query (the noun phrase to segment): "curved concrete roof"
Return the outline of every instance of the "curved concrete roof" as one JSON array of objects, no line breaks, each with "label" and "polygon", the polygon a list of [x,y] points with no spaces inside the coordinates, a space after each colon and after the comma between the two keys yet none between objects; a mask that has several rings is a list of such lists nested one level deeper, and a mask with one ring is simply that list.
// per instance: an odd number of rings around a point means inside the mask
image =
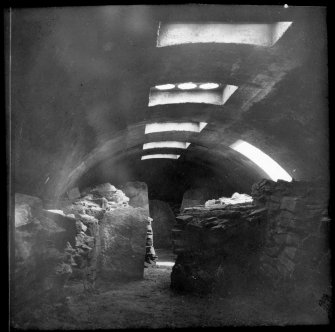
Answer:
[{"label": "curved concrete roof", "polygon": [[[15,191],[46,197],[58,197],[75,185],[84,186],[96,181],[107,181],[114,183],[130,180],[144,180],[155,194],[174,186],[180,192],[189,186],[196,185],[196,177],[203,177],[202,183],[211,183],[210,177],[231,190],[249,192],[252,183],[267,175],[255,164],[229,146],[237,140],[242,139],[262,150],[277,162],[295,179],[309,179],[321,176],[328,178],[327,40],[324,9],[320,7],[244,6],[200,5],[179,6],[118,6],[28,9],[13,9],[11,17],[11,90],[12,160]],[[280,39],[271,47],[244,44],[208,43],[155,47],[159,22],[205,23],[209,22],[256,23],[293,22]],[[189,103],[148,106],[150,87],[174,82],[214,82],[239,86],[224,105]],[[158,149],[157,153],[181,153],[178,160],[142,160],[143,143],[163,140],[191,142],[187,150]],[[175,122],[192,121],[209,123],[200,133],[172,132],[144,134],[147,122]]]}]

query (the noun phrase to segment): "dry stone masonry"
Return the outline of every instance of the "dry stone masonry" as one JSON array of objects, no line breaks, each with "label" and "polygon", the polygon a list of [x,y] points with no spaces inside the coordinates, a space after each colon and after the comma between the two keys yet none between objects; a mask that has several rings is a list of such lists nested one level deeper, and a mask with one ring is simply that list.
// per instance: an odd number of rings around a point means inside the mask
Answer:
[{"label": "dry stone masonry", "polygon": [[[129,205],[129,198],[120,190],[108,183],[85,189],[81,192],[77,189],[68,191],[68,199],[59,200],[50,210],[52,203],[48,202],[48,210],[43,209],[43,203],[39,198],[20,194],[15,194],[15,262],[13,300],[13,320],[20,325],[21,321],[31,323],[33,309],[31,303],[37,306],[46,304],[55,305],[61,303],[66,306],[66,295],[63,290],[69,280],[81,280],[86,291],[96,291],[96,281],[101,280],[107,281],[137,279],[143,278],[146,249],[147,231],[149,217],[148,200],[144,202],[147,195],[147,186],[138,182],[127,184],[127,190],[131,192],[133,199],[137,196],[135,207]],[[154,247],[151,243],[150,258],[155,259]],[[153,236],[151,229],[151,242]]]},{"label": "dry stone masonry", "polygon": [[171,288],[181,291],[188,291],[200,293],[218,292],[225,293],[229,290],[241,291],[250,281],[256,272],[255,266],[258,259],[259,251],[263,247],[266,209],[256,209],[251,202],[235,204],[207,204],[207,206],[199,206],[191,208],[185,208],[183,213],[176,218],[176,222],[173,232],[173,239],[174,251],[178,256],[171,277]]},{"label": "dry stone masonry", "polygon": [[[75,259],[78,266],[76,276],[82,278],[84,282],[85,288],[94,290],[96,279],[101,278],[105,280],[119,280],[134,279],[143,277],[145,250],[146,228],[148,212],[147,207],[133,207],[129,205],[129,198],[120,190],[108,183],[106,183],[95,187],[83,190],[81,197],[63,208],[64,213],[72,215],[76,218],[77,233],[76,238],[75,253]],[[139,193],[133,188],[132,183],[127,183],[128,190],[134,194]],[[137,183],[137,187],[143,188],[142,183]]]},{"label": "dry stone masonry", "polygon": [[264,250],[260,258],[260,269],[271,285],[278,287],[283,284],[316,302],[320,300],[323,295],[331,293],[330,284],[330,247],[329,243],[330,223],[328,216],[328,207],[329,187],[321,183],[273,181],[263,180],[253,186],[252,191],[254,202],[257,207],[267,209],[267,226]]},{"label": "dry stone masonry", "polygon": [[[283,294],[295,294],[315,304],[331,294],[330,281],[330,252],[329,243],[330,221],[328,217],[328,187],[322,183],[274,181],[264,179],[252,186],[252,199],[247,195],[234,195],[230,198],[206,201],[205,205],[187,208],[177,217],[173,232],[174,251],[178,256],[171,277],[171,287],[175,290],[197,292],[218,292],[226,294],[261,285],[273,290],[281,290]],[[246,202],[235,204],[237,199]]]},{"label": "dry stone masonry", "polygon": [[147,228],[146,247],[145,266],[145,267],[154,266],[156,265],[156,260],[158,259],[158,255],[157,257],[153,244],[153,236],[152,223],[153,219],[149,217],[147,219]]}]

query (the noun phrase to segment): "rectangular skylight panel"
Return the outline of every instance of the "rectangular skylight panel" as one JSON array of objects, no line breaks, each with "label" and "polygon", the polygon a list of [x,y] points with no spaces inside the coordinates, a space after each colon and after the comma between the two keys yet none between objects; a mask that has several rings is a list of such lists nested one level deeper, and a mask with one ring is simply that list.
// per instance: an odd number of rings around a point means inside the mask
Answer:
[{"label": "rectangular skylight panel", "polygon": [[186,142],[172,141],[161,141],[157,142],[152,142],[143,144],[143,150],[147,149],[160,148],[174,148],[187,149],[190,144],[191,143]]},{"label": "rectangular skylight panel", "polygon": [[188,23],[171,23],[161,24],[158,32],[157,47],[161,47],[192,43],[226,43],[247,44],[261,46],[273,46],[282,36],[293,22],[276,22],[271,24],[255,23],[240,23],[236,24],[228,23],[204,23],[200,24]]},{"label": "rectangular skylight panel", "polygon": [[145,134],[152,133],[160,132],[177,131],[187,131],[200,133],[199,132],[208,124],[204,122],[197,123],[191,122],[164,122],[162,123],[156,123],[146,124],[145,130]]},{"label": "rectangular skylight panel", "polygon": [[[177,85],[179,87],[176,89],[164,90],[157,89],[157,87],[150,89],[149,98],[149,102],[148,106],[150,107],[158,105],[174,104],[189,103],[203,103],[217,105],[224,105],[231,96],[239,87],[232,85],[222,85],[219,89],[219,84],[215,84],[218,86],[214,89],[206,89],[202,88],[208,86],[215,83],[207,83],[207,85],[202,83],[182,83]],[[193,84],[195,88],[189,89],[184,90],[182,89],[177,89],[184,84]]]},{"label": "rectangular skylight panel", "polygon": [[261,168],[265,172],[266,172],[273,181],[280,179],[290,182],[292,181],[292,177],[276,162],[271,158],[259,149],[248,143],[242,140],[238,140],[238,141],[231,145],[230,147],[236,151],[242,154],[248,158]]},{"label": "rectangular skylight panel", "polygon": [[190,103],[202,103],[218,105],[222,105],[222,91],[210,91],[203,90],[189,91],[160,91],[150,90],[149,101],[148,107],[159,105],[171,104]]},{"label": "rectangular skylight panel", "polygon": [[141,157],[141,160],[154,159],[177,159],[181,156],[180,155],[172,154],[152,154],[150,155],[146,155]]}]

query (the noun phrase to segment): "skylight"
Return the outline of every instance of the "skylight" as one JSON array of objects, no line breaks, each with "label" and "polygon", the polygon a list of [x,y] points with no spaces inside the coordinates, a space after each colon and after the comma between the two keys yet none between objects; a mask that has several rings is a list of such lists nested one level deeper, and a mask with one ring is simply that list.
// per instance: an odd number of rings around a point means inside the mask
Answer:
[{"label": "skylight", "polygon": [[175,85],[173,84],[165,84],[163,85],[159,85],[155,86],[156,89],[161,90],[169,90],[175,88]]},{"label": "skylight", "polygon": [[282,36],[291,25],[293,22],[276,22],[271,24],[257,23],[239,23],[235,24],[231,23],[203,23],[199,24],[189,23],[166,23],[160,24],[157,40],[157,47],[161,47],[192,43],[226,43],[247,44],[261,46],[273,46]]},{"label": "skylight", "polygon": [[231,96],[239,87],[232,85],[224,85],[217,83],[210,82],[206,83],[191,83],[186,83],[170,84],[176,86],[176,87],[167,91],[160,91],[162,90],[155,87],[150,89],[149,100],[149,107],[159,105],[171,104],[190,103],[202,103],[218,105],[224,105]]},{"label": "skylight", "polygon": [[175,131],[180,131],[201,132],[201,130],[208,124],[205,122],[201,122],[197,123],[193,122],[165,122],[161,123],[156,123],[146,124],[145,130],[145,134],[152,133],[160,132]]},{"label": "skylight", "polygon": [[141,157],[141,160],[154,159],[177,159],[181,156],[180,155],[172,154],[152,154],[150,155],[146,155]]},{"label": "skylight", "polygon": [[188,147],[191,143],[187,142],[171,141],[160,141],[158,142],[152,142],[143,144],[143,149],[146,150],[144,149],[163,148],[174,148],[187,149]]},{"label": "skylight", "polygon": [[215,83],[205,83],[198,86],[200,87],[198,88],[206,90],[218,88],[219,86],[219,84]]},{"label": "skylight", "polygon": [[271,158],[259,149],[248,143],[242,140],[238,140],[238,141],[231,145],[230,147],[236,151],[242,154],[248,158],[261,168],[265,172],[266,172],[273,181],[277,181],[279,179],[284,180],[290,182],[292,181],[292,177],[276,162]]},{"label": "skylight", "polygon": [[189,83],[184,83],[178,84],[178,88],[182,90],[187,90],[194,89],[198,86],[197,85],[191,82],[187,82]]}]

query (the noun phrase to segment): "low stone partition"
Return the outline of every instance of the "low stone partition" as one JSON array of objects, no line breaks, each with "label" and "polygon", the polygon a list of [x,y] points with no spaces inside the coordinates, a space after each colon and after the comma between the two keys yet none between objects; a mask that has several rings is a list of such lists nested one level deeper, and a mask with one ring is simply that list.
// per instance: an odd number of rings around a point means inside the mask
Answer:
[{"label": "low stone partition", "polygon": [[45,214],[42,208],[42,202],[39,198],[17,193],[15,196],[14,242],[15,246],[15,251],[14,260],[11,260],[11,267],[13,278],[11,281],[11,312],[12,326],[18,328],[24,328],[29,327],[34,317],[33,313],[36,308],[43,305],[54,305],[65,301],[66,295],[64,292],[64,288],[71,274],[74,263],[71,253],[67,251],[68,245],[75,242],[75,232],[68,231],[75,228],[75,220],[70,218],[66,221],[68,229],[62,223],[65,220],[55,219]]},{"label": "low stone partition", "polygon": [[[107,183],[83,190],[80,197],[61,209],[64,214],[75,218],[77,227],[76,242],[73,248],[73,254],[76,265],[74,269],[73,278],[82,279],[86,290],[94,290],[96,281],[100,278],[107,281],[119,280],[136,279],[143,277],[146,248],[148,204],[144,202],[143,189],[147,186],[137,182],[127,184],[127,190],[131,192],[134,198],[139,197],[138,192],[142,191],[141,200],[135,199],[137,208],[129,205],[129,199],[122,191]],[[139,208],[139,204],[145,206]]]},{"label": "low stone partition", "polygon": [[265,179],[253,185],[252,190],[253,202],[232,205],[219,203],[227,200],[213,200],[204,205],[186,209],[177,217],[173,232],[174,251],[178,256],[171,277],[171,287],[176,290],[198,292],[217,292],[222,294],[250,289],[256,284],[258,288],[267,287],[267,289],[281,292],[281,296],[292,295],[317,305],[323,299],[331,296],[330,268],[330,248],[329,244],[330,222],[328,214],[329,187],[323,183],[274,181]]},{"label": "low stone partition", "polygon": [[171,275],[171,287],[176,290],[200,293],[219,292],[224,295],[228,291],[242,291],[251,281],[253,277],[260,250],[264,244],[266,215],[266,209],[256,209],[251,202],[233,205],[221,205],[186,208],[183,214],[177,216],[175,226],[172,232],[174,251],[178,256]]},{"label": "low stone partition", "polygon": [[97,272],[98,276],[106,280],[116,280],[139,279],[143,278],[146,249],[147,223],[147,214],[140,208],[134,208],[130,206],[106,212],[99,225],[100,231],[100,251],[98,259]]}]

